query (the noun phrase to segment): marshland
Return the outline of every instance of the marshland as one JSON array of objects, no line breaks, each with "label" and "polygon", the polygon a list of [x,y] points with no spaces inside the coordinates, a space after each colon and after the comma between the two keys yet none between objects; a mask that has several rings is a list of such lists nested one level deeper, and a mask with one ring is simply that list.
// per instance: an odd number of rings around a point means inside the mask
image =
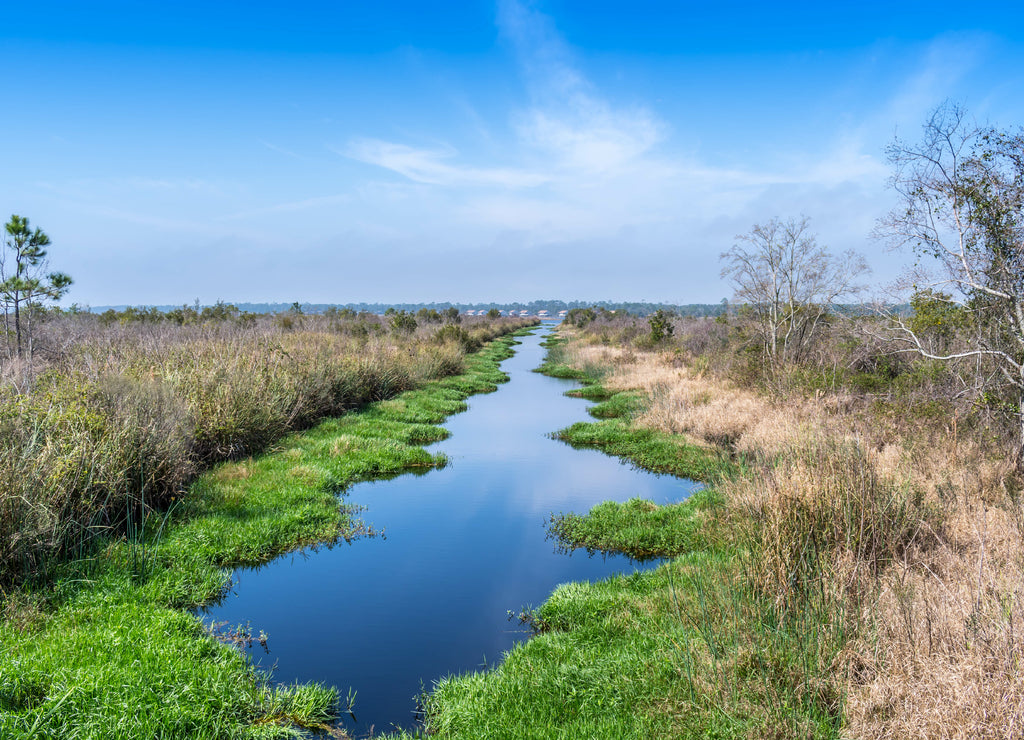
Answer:
[{"label": "marshland", "polygon": [[368,738],[472,740],[910,740],[1024,738],[1024,127],[1024,3],[999,8],[819,3],[574,3],[522,0],[463,3],[182,3],[6,3],[0,41],[5,97],[0,256],[0,740]]},{"label": "marshland", "polygon": [[[892,352],[876,331],[884,320],[869,314],[829,314],[792,363],[766,364],[757,323],[741,311],[708,318],[577,309],[541,335],[517,319],[419,320],[347,313],[246,316],[223,306],[185,320],[56,314],[38,318],[36,356],[5,363],[4,474],[3,728],[11,736],[178,737],[287,736],[296,733],[473,737],[747,737],[1004,737],[1021,714],[1021,537],[1024,524],[1011,404],[958,392],[976,364],[958,365]],[[947,326],[918,326],[951,341]]]},{"label": "marshland", "polygon": [[[464,408],[463,398],[504,380],[496,362],[508,353],[509,334],[526,324],[515,319],[444,324],[430,316],[418,323],[408,315],[244,316],[221,305],[203,314],[139,319],[131,311],[111,322],[87,315],[38,317],[34,354],[28,359],[12,354],[5,364],[3,472],[3,612],[2,721],[5,734],[225,737],[278,726],[321,725],[337,711],[335,690],[311,685],[276,687],[227,645],[218,644],[188,610],[220,596],[228,583],[225,565],[254,564],[308,545],[329,545],[368,534],[351,508],[335,495],[354,481],[446,463],[418,446],[447,434],[432,424]],[[316,463],[296,465],[287,436],[328,418],[353,419],[347,430],[303,436],[305,443],[324,446]],[[401,410],[372,409],[402,393]]]}]

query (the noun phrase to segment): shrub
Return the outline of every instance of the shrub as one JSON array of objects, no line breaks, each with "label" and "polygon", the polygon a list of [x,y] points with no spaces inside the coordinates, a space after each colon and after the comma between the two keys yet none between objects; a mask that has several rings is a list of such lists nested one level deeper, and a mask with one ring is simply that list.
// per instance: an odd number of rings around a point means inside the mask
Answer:
[{"label": "shrub", "polygon": [[478,339],[473,337],[469,332],[462,328],[453,324],[447,324],[434,334],[434,341],[438,343],[453,342],[462,347],[465,352],[473,352],[480,348],[482,342]]}]

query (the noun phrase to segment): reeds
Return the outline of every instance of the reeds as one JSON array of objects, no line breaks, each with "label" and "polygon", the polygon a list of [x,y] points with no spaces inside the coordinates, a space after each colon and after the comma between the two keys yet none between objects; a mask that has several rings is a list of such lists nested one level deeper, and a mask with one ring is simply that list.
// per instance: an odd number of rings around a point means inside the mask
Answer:
[{"label": "reeds", "polygon": [[456,330],[426,325],[411,333],[391,331],[381,317],[296,317],[286,326],[276,317],[178,326],[171,322],[118,324],[83,315],[54,318],[40,328],[36,343],[40,350],[32,362],[0,362],[0,586],[45,574],[53,563],[85,552],[97,535],[124,530],[131,519],[141,520],[141,509],[165,507],[181,494],[196,472],[212,463],[262,451],[285,434],[374,401],[388,398],[431,379],[461,372],[465,353],[509,328],[509,320],[468,322]]}]

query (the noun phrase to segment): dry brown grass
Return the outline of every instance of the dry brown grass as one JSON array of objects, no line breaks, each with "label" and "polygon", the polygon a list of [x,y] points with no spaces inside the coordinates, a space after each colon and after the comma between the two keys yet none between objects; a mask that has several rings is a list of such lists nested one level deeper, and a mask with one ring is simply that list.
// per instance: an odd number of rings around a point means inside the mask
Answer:
[{"label": "dry brown grass", "polygon": [[826,415],[809,404],[779,405],[753,392],[738,388],[726,381],[682,366],[675,355],[585,345],[568,352],[566,356],[579,366],[590,364],[612,364],[615,369],[604,381],[604,385],[614,390],[637,389],[644,391],[650,399],[646,411],[635,420],[642,426],[674,434],[684,434],[696,439],[730,447],[736,451],[761,456],[773,456],[810,436],[825,423]]},{"label": "dry brown grass", "polygon": [[682,365],[678,355],[576,344],[565,355],[578,365],[599,364],[615,367],[603,384],[614,389],[641,389],[651,398],[648,410],[634,421],[639,425],[722,444],[753,461],[751,477],[722,484],[736,526],[756,526],[764,548],[755,576],[783,602],[792,596],[794,551],[810,533],[832,544],[817,576],[828,580],[851,627],[847,646],[832,669],[846,675],[846,734],[858,738],[1024,738],[1024,497],[1008,454],[958,431],[956,423],[882,425],[864,413],[863,405],[842,394],[774,399]]},{"label": "dry brown grass", "polygon": [[1009,461],[993,460],[975,444],[948,440],[920,450],[902,465],[910,477],[924,486],[945,517],[941,544],[925,552],[911,551],[883,575],[877,599],[868,615],[874,634],[864,636],[857,648],[878,667],[851,687],[848,712],[853,736],[865,738],[1007,738],[1024,736],[1024,539],[1020,504],[1007,488],[1014,478]]}]

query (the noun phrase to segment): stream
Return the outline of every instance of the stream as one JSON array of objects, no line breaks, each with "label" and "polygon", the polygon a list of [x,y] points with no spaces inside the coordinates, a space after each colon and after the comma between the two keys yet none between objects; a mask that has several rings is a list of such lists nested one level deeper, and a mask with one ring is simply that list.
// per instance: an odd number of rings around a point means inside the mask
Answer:
[{"label": "stream", "polygon": [[442,677],[497,665],[508,650],[531,634],[507,613],[541,605],[559,583],[596,579],[648,567],[623,558],[560,553],[545,534],[550,513],[585,512],[601,501],[643,497],[660,504],[684,500],[699,483],[640,471],[596,450],[577,450],[546,435],[586,418],[587,401],[562,395],[579,384],[530,372],[542,363],[545,351],[540,342],[553,328],[549,323],[514,348],[517,354],[501,363],[510,380],[494,393],[470,397],[468,411],[447,419],[451,437],[428,448],[446,453],[451,463],[441,470],[355,485],[346,493],[349,501],[367,507],[360,517],[386,535],[281,557],[261,567],[235,571],[233,590],[218,604],[207,609],[203,621],[246,625],[269,636],[268,653],[257,644],[247,649],[253,661],[282,683],[318,681],[337,687],[343,699],[349,690],[356,692],[353,717],[344,714],[339,722],[355,736],[415,726],[416,696]]}]

